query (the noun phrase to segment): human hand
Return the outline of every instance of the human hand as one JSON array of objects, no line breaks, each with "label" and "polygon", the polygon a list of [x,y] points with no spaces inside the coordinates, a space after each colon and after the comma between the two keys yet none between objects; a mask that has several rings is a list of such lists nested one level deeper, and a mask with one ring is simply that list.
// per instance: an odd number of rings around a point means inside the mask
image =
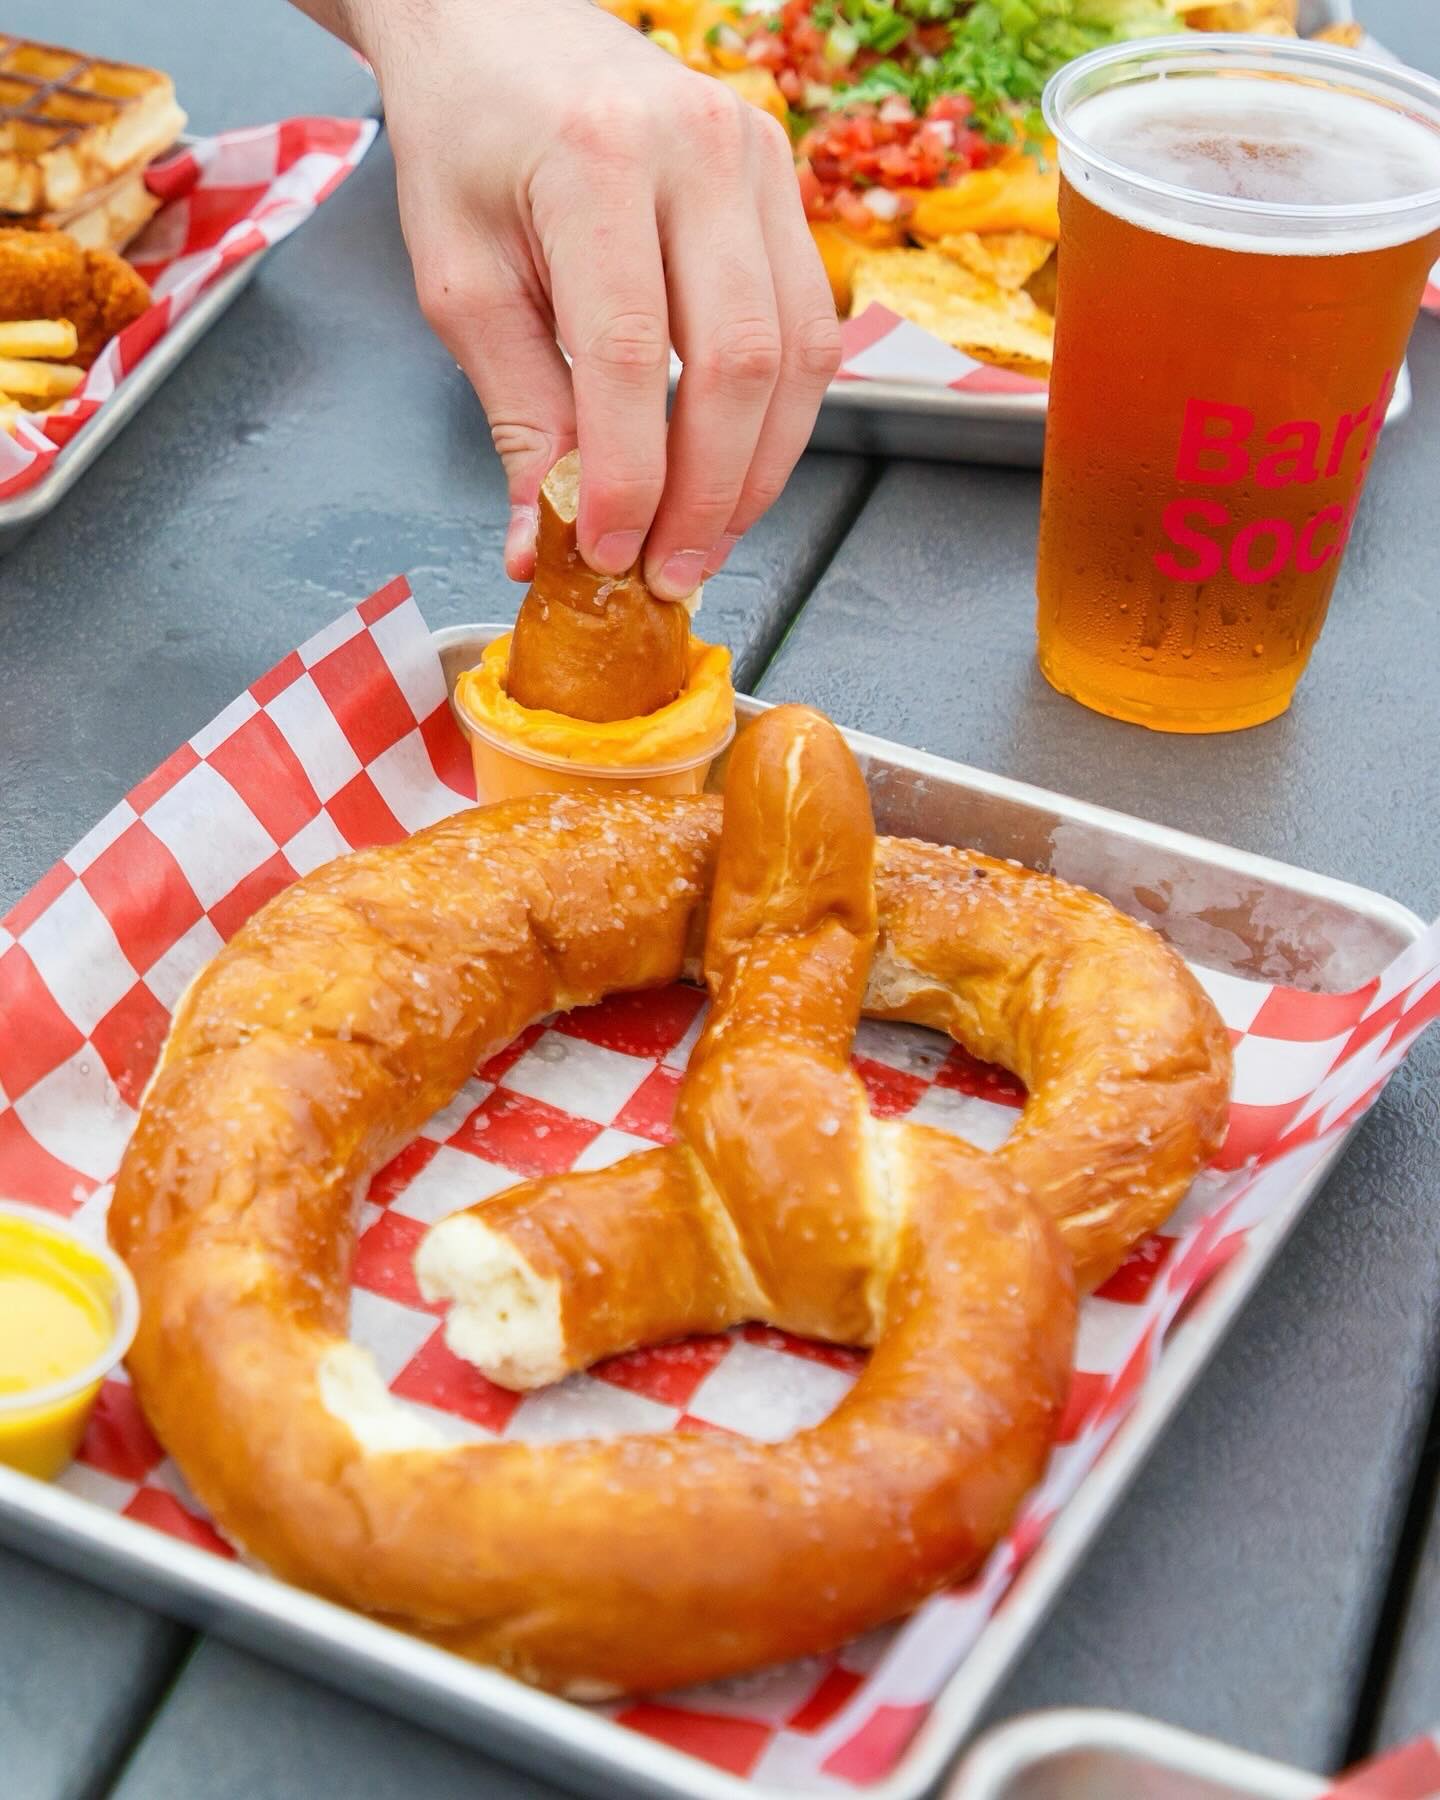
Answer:
[{"label": "human hand", "polygon": [[[512,511],[506,543],[506,570],[517,580],[532,574],[539,485],[554,462],[579,441],[584,473],[577,542],[596,571],[620,575],[639,560],[655,593],[676,600],[692,592],[780,492],[803,448],[840,351],[833,301],[805,221],[784,129],[586,0],[408,0],[350,0],[348,23],[378,71],[397,168],[402,221],[423,313],[476,387],[505,467]],[[670,341],[685,363],[667,436],[665,412]]]}]

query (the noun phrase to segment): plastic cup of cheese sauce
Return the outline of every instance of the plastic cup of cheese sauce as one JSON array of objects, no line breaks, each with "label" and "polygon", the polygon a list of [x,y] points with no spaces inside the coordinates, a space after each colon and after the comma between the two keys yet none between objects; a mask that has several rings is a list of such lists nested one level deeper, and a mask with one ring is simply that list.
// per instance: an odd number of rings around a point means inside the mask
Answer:
[{"label": "plastic cup of cheese sauce", "polygon": [[478,798],[482,804],[559,792],[640,792],[657,796],[690,795],[702,792],[711,765],[734,739],[735,721],[728,652],[695,641],[686,691],[671,705],[646,718],[595,725],[521,707],[505,690],[509,633],[489,645],[479,665],[461,675],[453,696],[454,711],[469,740]]},{"label": "plastic cup of cheese sauce", "polygon": [[56,1476],[69,1464],[79,1446],[101,1384],[128,1350],[138,1325],[139,1301],[129,1269],[106,1247],[88,1242],[71,1226],[43,1210],[0,1201],[0,1463],[46,1480]]}]

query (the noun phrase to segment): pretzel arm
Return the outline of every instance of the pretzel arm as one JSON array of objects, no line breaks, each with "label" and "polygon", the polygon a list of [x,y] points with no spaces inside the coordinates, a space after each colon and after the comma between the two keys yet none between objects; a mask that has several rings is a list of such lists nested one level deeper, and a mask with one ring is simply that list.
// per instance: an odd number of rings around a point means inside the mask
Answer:
[{"label": "pretzel arm", "polygon": [[444,1330],[450,1350],[505,1387],[522,1390],[544,1385],[606,1357],[674,1337],[717,1332],[756,1314],[755,1299],[733,1251],[733,1235],[692,1154],[678,1146],[635,1154],[605,1169],[527,1182],[441,1221],[425,1236],[416,1260],[416,1274],[426,1299],[453,1301]]}]

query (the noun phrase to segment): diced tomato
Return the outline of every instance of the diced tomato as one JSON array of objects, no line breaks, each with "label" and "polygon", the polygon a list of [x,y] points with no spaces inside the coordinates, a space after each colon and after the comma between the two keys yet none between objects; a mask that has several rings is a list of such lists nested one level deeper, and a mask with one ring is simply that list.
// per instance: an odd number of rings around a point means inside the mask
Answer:
[{"label": "diced tomato", "polygon": [[[876,102],[857,103],[818,113],[796,147],[802,194],[808,217],[872,222],[876,214],[860,198],[876,186],[894,190],[942,186],[995,159],[996,149],[971,127],[973,104],[966,94],[939,95],[918,118],[908,97],[897,92]],[[752,65],[771,70],[789,107],[814,113],[817,95],[854,83],[883,59],[871,50],[859,50],[845,63],[836,64],[829,32],[818,27],[812,15],[813,0],[782,0],[777,14],[743,16],[738,27],[746,39],[745,58]],[[917,24],[896,54],[903,63],[919,53],[937,54],[949,43],[949,26]]]}]

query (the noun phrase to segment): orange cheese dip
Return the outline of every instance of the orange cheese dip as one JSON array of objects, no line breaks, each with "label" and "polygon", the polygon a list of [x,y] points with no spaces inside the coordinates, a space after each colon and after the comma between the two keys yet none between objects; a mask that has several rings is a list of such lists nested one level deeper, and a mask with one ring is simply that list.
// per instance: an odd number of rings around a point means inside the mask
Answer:
[{"label": "orange cheese dip", "polygon": [[730,733],[734,714],[729,651],[692,639],[687,686],[671,704],[640,718],[603,722],[576,720],[548,710],[526,708],[511,698],[506,688],[510,635],[506,634],[488,645],[478,666],[461,674],[456,689],[457,707],[466,722],[492,737],[513,745],[522,754],[580,765],[588,769],[643,772],[688,763],[715,751]]}]

